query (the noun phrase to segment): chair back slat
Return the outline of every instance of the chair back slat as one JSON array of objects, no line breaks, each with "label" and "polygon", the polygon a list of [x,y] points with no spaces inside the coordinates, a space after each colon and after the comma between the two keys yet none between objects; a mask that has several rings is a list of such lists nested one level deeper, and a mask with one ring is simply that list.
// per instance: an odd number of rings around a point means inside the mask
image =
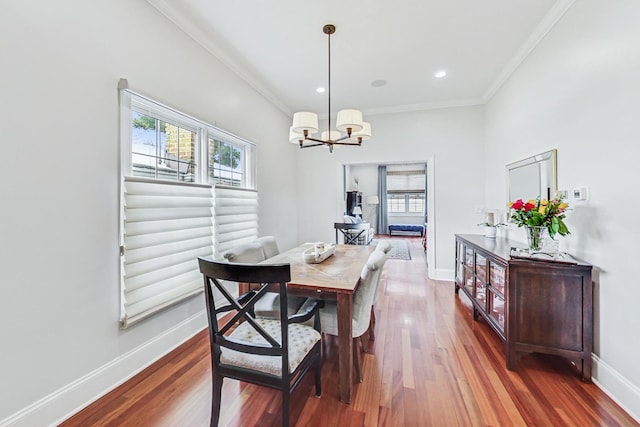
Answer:
[{"label": "chair back slat", "polygon": [[[256,303],[277,284],[280,297],[286,301],[287,295],[286,283],[290,280],[290,264],[282,264],[258,265],[252,264],[221,262],[199,258],[199,265],[204,277],[206,299],[211,329],[211,338],[214,356],[219,360],[220,352],[219,346],[238,351],[259,355],[281,356],[284,363],[288,363],[286,351],[282,350],[288,347],[288,326],[286,304],[284,306],[284,320],[281,324],[281,338],[280,342],[257,323],[251,314]],[[264,345],[250,344],[227,338],[226,335],[242,321],[249,324],[265,341]],[[259,286],[253,291],[254,295],[241,305],[230,292],[226,289],[221,280],[250,283]],[[213,293],[214,288],[218,290],[227,302],[221,303],[216,303]],[[224,319],[218,318],[218,313],[236,310],[233,316]]]}]

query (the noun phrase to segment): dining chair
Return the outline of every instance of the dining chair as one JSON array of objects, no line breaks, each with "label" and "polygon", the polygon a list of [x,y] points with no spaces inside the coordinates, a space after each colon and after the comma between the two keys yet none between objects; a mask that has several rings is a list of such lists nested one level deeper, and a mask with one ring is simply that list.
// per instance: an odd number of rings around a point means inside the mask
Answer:
[{"label": "dining chair", "polygon": [[[353,306],[352,329],[354,365],[359,383],[363,381],[361,364],[360,363],[360,344],[366,349],[361,337],[367,332],[370,322],[371,309],[383,266],[387,258],[385,252],[374,250],[371,254],[362,270],[360,278],[360,283],[353,296]],[[322,333],[331,335],[338,336],[337,311],[337,303],[334,301],[325,301],[324,307],[320,308],[320,320]]]},{"label": "dining chair", "polygon": [[[289,402],[291,393],[310,369],[315,370],[315,396],[321,396],[321,339],[318,320],[315,329],[302,323],[314,318],[318,319],[318,305],[309,303],[304,313],[289,315],[287,309],[287,284],[290,280],[290,264],[242,264],[216,261],[198,257],[199,267],[204,279],[204,287],[210,338],[213,389],[210,426],[218,426],[223,378],[230,378],[280,390],[282,394],[282,426],[289,426]],[[267,293],[276,291],[285,304],[281,305],[278,319],[256,319],[251,313],[256,302]],[[255,288],[245,295],[237,299],[226,289],[222,281],[234,281],[254,284]],[[214,298],[214,289],[222,295],[218,301]]]},{"label": "dining chair", "polygon": [[[274,256],[279,253],[277,243],[274,236],[264,236],[254,241],[238,245],[224,252],[222,257],[230,262],[237,263],[251,263],[256,264]],[[258,317],[275,319],[279,317],[280,298],[277,293],[268,293],[254,307],[254,315]],[[307,301],[306,297],[291,295],[288,298],[288,306],[289,314],[293,314],[299,311]],[[249,284],[239,284],[239,293],[243,295],[249,288]]]},{"label": "dining chair", "polygon": [[[368,332],[368,336],[370,340],[375,340],[375,325],[376,321],[375,312],[375,307],[377,303],[379,295],[379,287],[381,280],[378,280],[374,294],[374,298],[373,303],[371,307],[371,311],[370,322]],[[392,246],[389,242],[383,240],[378,242],[375,249],[376,251],[380,251],[386,254],[390,251]]]},{"label": "dining chair", "polygon": [[262,246],[265,258],[268,259],[273,257],[279,254],[279,249],[276,240],[274,236],[264,236],[257,239],[256,242]]}]

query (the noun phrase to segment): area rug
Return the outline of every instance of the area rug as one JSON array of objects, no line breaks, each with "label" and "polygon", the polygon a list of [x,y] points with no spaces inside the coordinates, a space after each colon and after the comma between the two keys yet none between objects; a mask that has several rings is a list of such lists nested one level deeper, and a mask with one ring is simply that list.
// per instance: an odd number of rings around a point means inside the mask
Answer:
[{"label": "area rug", "polygon": [[387,254],[387,259],[411,260],[411,257],[408,243],[406,240],[398,239],[373,239],[371,244],[376,244],[382,241],[389,243],[391,245],[391,249]]}]

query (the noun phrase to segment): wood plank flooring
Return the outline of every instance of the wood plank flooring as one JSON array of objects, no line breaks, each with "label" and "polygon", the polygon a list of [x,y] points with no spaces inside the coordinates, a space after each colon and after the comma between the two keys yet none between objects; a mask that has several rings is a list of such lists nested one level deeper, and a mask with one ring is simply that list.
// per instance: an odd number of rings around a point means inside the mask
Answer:
[{"label": "wood plank flooring", "polygon": [[[326,356],[322,371],[323,393],[321,398],[314,397],[312,375],[308,375],[293,394],[291,404],[291,425],[302,426],[639,426],[636,422],[593,384],[582,383],[569,363],[556,357],[537,355],[523,356],[516,372],[506,370],[502,342],[483,321],[472,322],[470,303],[462,294],[455,296],[452,282],[429,281],[420,238],[392,237],[409,240],[412,260],[387,260],[383,274],[377,308],[376,340],[370,343],[370,353],[363,355],[364,382],[355,385],[351,405],[340,403],[337,397],[337,340],[327,337]],[[131,380],[63,423],[63,427],[84,426],[205,426],[209,424],[211,385],[208,336],[204,331]],[[275,391],[227,379],[224,384],[220,426],[281,426],[280,394]]]}]

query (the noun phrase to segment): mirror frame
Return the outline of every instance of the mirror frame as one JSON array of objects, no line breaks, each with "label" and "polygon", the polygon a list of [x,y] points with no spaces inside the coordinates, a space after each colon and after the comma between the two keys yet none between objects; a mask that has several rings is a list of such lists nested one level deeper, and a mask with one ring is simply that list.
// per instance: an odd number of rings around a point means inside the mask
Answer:
[{"label": "mirror frame", "polygon": [[[558,190],[557,179],[557,149],[553,149],[506,165],[506,188],[507,204],[514,200],[510,200],[510,172],[523,167],[541,163],[548,160],[551,160],[552,175],[550,193],[549,198],[550,198],[556,195]],[[540,195],[541,197],[545,197],[547,195]],[[509,215],[507,215],[508,219]]]}]

